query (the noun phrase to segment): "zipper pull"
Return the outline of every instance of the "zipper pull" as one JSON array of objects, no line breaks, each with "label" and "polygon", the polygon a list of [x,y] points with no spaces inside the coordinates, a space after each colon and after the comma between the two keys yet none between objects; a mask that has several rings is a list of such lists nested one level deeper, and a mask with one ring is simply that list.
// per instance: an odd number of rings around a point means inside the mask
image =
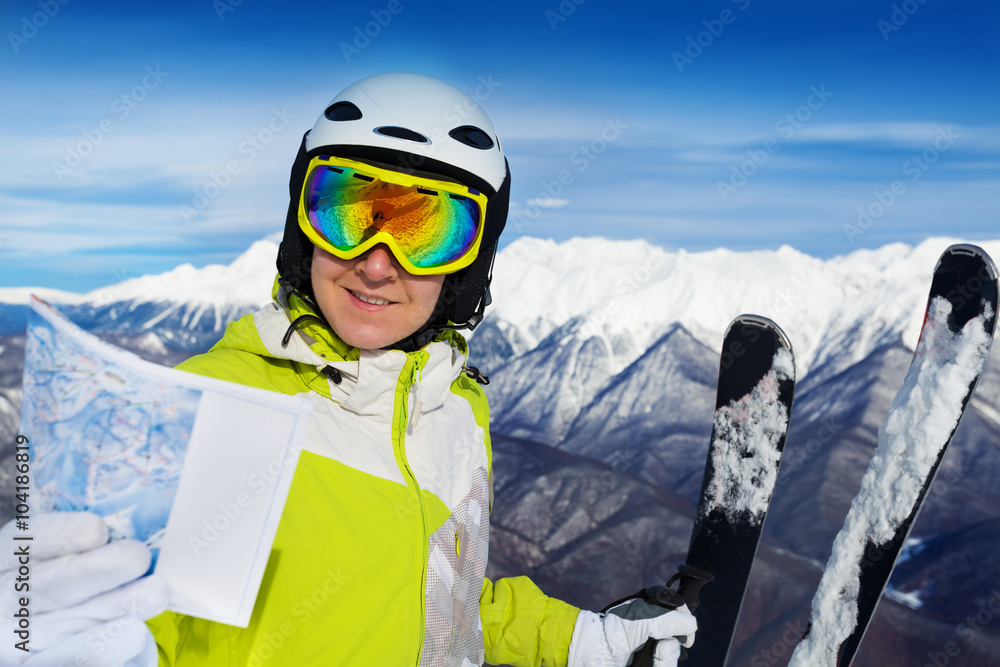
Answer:
[{"label": "zipper pull", "polygon": [[422,378],[420,370],[414,366],[411,388],[411,392],[414,398],[414,406],[410,413],[410,417],[407,432],[412,435],[418,422],[422,409],[422,402],[419,397],[420,395],[420,383]]}]

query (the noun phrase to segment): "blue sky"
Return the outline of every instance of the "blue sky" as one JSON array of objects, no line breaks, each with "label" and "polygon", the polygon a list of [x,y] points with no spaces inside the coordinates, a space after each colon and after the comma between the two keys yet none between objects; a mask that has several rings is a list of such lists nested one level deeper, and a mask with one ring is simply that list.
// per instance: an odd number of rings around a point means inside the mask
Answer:
[{"label": "blue sky", "polygon": [[[407,70],[438,76],[471,93],[479,87],[508,155],[513,173],[512,214],[504,241],[520,236],[642,238],[669,248],[775,248],[786,243],[820,258],[943,234],[971,240],[1000,238],[1000,9],[994,2],[775,2],[732,0],[686,4],[583,1],[473,3],[390,0],[361,3],[265,3],[258,0],[206,0],[158,4],[39,0],[4,2],[0,14],[4,38],[0,48],[0,244],[1,286],[41,286],[83,291],[188,262],[197,266],[231,261],[253,241],[281,230],[287,203],[287,176],[301,136],[340,88],[375,72]],[[195,216],[181,214],[206,187],[215,195]],[[240,168],[221,189],[209,185],[229,161]]]}]

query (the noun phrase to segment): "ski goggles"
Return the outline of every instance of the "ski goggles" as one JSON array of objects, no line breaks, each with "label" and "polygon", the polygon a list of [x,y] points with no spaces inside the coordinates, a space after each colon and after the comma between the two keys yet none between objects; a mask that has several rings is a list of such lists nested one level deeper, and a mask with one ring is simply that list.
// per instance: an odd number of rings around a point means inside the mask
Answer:
[{"label": "ski goggles", "polygon": [[399,263],[407,272],[417,275],[442,274],[454,272],[471,264],[477,256],[483,233],[487,200],[486,195],[460,184],[396,172],[347,159],[327,156],[316,156],[309,164],[300,199],[298,218],[301,229],[320,248],[342,259],[354,259],[380,243],[389,247]]}]

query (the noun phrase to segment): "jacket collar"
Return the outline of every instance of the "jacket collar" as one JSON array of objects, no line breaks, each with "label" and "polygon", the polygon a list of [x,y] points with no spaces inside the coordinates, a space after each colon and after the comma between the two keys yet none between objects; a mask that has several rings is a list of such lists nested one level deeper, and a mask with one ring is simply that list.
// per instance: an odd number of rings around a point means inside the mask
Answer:
[{"label": "jacket collar", "polygon": [[[254,314],[254,322],[261,340],[270,355],[277,359],[286,359],[313,367],[321,372],[328,367],[336,369],[340,376],[339,383],[328,377],[327,382],[330,397],[353,412],[386,420],[392,419],[395,392],[400,391],[414,394],[413,410],[426,412],[441,406],[449,395],[452,382],[460,375],[468,356],[468,348],[464,337],[454,331],[442,331],[435,339],[416,351],[408,352],[392,349],[371,350],[354,348],[343,342],[310,305],[295,294],[288,296],[276,279],[272,292],[273,303]],[[304,316],[292,332],[288,335],[289,324]]]}]

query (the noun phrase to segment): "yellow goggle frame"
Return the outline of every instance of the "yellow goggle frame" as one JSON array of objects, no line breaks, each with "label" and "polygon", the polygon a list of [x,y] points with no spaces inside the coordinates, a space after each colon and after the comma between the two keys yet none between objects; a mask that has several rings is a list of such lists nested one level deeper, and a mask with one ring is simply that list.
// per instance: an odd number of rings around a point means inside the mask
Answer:
[{"label": "yellow goggle frame", "polygon": [[377,167],[353,160],[328,156],[316,156],[309,163],[300,198],[298,217],[300,228],[315,245],[341,259],[354,259],[380,243],[388,246],[399,263],[408,273],[416,275],[450,274],[470,265],[476,258],[483,235],[487,197],[481,193],[458,183],[416,176]]}]

